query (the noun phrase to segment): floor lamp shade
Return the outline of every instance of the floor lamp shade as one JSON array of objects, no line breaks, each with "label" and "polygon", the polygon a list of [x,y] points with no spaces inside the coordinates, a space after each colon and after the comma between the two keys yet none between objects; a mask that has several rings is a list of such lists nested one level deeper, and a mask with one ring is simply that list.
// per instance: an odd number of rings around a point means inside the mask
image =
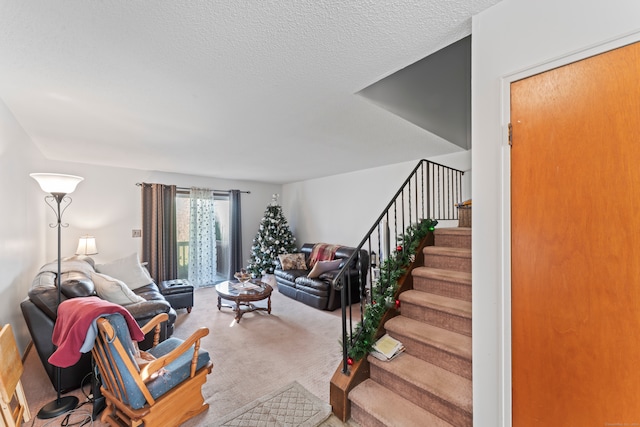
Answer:
[{"label": "floor lamp shade", "polygon": [[48,173],[33,173],[29,175],[36,180],[40,186],[42,190],[48,193],[55,194],[59,193],[66,194],[72,193],[75,189],[79,182],[81,182],[84,178],[72,175]]},{"label": "floor lamp shade", "polygon": [[[61,228],[68,225],[61,222],[63,212],[71,202],[71,198],[66,195],[72,193],[76,187],[83,179],[82,177],[71,175],[47,173],[34,173],[29,175],[36,180],[43,191],[51,194],[45,197],[45,203],[50,206],[56,215],[56,222],[50,226],[57,228],[57,269],[56,284],[58,297],[57,306],[61,301],[60,276],[61,278]],[[74,396],[69,396],[61,397],[61,379],[61,368],[56,365],[57,388],[57,398],[40,409],[37,416],[41,419],[48,419],[57,417],[76,408],[79,402],[78,398]]]},{"label": "floor lamp shade", "polygon": [[94,255],[98,253],[95,238],[96,237],[86,235],[80,237],[79,240],[77,249],[75,253],[77,255]]}]

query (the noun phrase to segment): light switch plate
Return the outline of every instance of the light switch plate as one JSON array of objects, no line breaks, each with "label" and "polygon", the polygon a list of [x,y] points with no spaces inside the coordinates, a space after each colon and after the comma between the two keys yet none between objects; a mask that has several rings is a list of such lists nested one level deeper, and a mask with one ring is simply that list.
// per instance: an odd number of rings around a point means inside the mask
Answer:
[{"label": "light switch plate", "polygon": [[133,229],[132,232],[132,238],[141,237],[141,230],[139,229]]}]

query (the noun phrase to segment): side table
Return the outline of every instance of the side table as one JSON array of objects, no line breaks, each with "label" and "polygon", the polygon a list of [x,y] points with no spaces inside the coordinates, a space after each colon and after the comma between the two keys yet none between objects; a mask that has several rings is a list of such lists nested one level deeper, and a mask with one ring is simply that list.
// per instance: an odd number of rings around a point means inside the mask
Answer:
[{"label": "side table", "polygon": [[193,292],[194,288],[187,279],[175,279],[173,280],[162,281],[159,286],[159,289],[161,293],[174,309],[185,308],[189,314],[194,304]]}]

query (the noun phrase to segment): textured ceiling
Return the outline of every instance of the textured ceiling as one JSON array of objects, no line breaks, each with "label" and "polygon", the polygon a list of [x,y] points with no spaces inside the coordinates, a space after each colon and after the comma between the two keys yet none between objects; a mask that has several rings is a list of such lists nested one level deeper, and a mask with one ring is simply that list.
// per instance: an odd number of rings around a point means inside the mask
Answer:
[{"label": "textured ceiling", "polygon": [[363,0],[231,0],[227,1],[119,0],[0,0],[0,97],[45,156],[52,159],[236,179],[285,183],[460,151],[457,146],[378,107],[355,93],[380,79],[470,34],[471,16],[500,0],[367,1]]}]

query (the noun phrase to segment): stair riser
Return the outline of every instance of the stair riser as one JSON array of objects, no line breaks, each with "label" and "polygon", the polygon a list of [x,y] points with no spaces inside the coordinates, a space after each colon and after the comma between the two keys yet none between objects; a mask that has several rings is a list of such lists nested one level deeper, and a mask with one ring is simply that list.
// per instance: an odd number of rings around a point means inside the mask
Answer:
[{"label": "stair riser", "polygon": [[405,345],[407,353],[444,369],[468,379],[472,379],[472,365],[471,361],[450,353],[447,350],[436,347],[430,344],[415,340],[403,335],[397,331],[393,331],[393,336]]},{"label": "stair riser", "polygon": [[433,254],[425,254],[424,259],[424,266],[441,269],[464,272],[471,272],[471,257],[457,257],[445,255]]},{"label": "stair riser", "polygon": [[472,323],[471,318],[467,318],[440,311],[429,307],[424,307],[417,305],[403,302],[401,308],[401,312],[403,316],[455,332],[471,337]]},{"label": "stair riser", "polygon": [[472,293],[471,286],[467,284],[439,280],[414,276],[413,279],[413,285],[414,289],[447,297],[468,301],[472,301]]},{"label": "stair riser", "polygon": [[435,243],[435,246],[448,247],[462,248],[471,249],[471,235],[464,235],[442,234],[436,234],[434,239]]},{"label": "stair riser", "polygon": [[359,426],[376,427],[387,427],[386,425],[378,420],[373,416],[356,404],[352,402],[351,409],[351,418],[357,422]]},{"label": "stair riser", "polygon": [[447,401],[442,399],[435,395],[414,385],[407,381],[381,368],[371,365],[371,379],[384,386],[390,390],[404,397],[411,402],[435,415],[456,426],[472,426],[472,415],[462,409]]}]

